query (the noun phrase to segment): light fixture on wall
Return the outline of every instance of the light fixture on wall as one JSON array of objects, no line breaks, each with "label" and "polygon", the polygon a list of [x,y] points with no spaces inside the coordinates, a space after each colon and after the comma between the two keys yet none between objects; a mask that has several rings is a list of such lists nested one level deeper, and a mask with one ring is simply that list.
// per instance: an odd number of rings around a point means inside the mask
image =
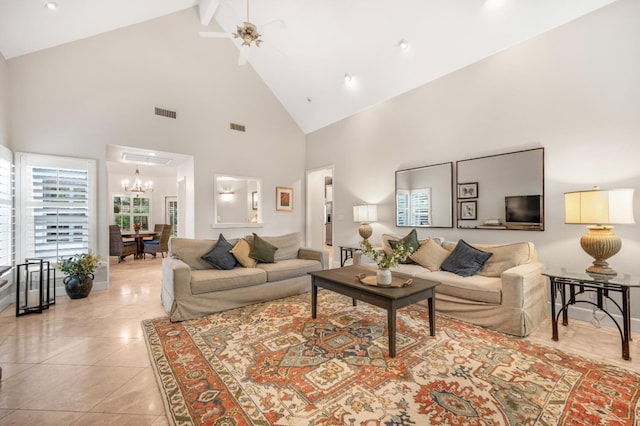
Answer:
[{"label": "light fixture on wall", "polygon": [[218,192],[222,201],[230,201],[234,196],[234,191],[231,190],[231,187],[224,187]]},{"label": "light fixture on wall", "polygon": [[134,179],[133,183],[131,186],[129,180],[122,180],[122,187],[124,191],[134,193],[138,196],[147,192],[153,192],[152,184],[151,180],[143,184],[140,175],[139,169],[140,168],[136,167]]},{"label": "light fixture on wall", "polygon": [[607,260],[621,250],[621,239],[614,233],[612,224],[634,224],[633,201],[634,189],[624,189],[600,190],[597,186],[592,190],[571,192],[565,193],[565,224],[587,224],[588,232],[581,237],[580,243],[584,251],[594,258],[593,264],[586,269],[587,273],[598,275],[613,276],[617,274],[608,264]]},{"label": "light fixture on wall", "polygon": [[49,1],[44,4],[44,7],[49,10],[55,10],[58,8],[58,4],[56,2],[52,1]]},{"label": "light fixture on wall", "polygon": [[353,218],[354,222],[360,222],[361,226],[359,227],[358,231],[361,237],[366,241],[372,234],[372,229],[369,223],[377,221],[377,205],[373,204],[364,204],[353,206]]},{"label": "light fixture on wall", "polygon": [[398,42],[398,46],[403,50],[406,50],[409,46],[409,44],[407,40],[406,39],[402,39]]}]

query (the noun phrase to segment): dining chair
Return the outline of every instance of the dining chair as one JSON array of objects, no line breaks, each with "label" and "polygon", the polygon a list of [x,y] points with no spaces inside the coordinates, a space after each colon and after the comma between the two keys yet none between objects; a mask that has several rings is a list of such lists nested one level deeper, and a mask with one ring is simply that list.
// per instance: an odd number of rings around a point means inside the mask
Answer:
[{"label": "dining chair", "polygon": [[109,254],[111,256],[117,256],[119,264],[125,257],[129,255],[134,255],[134,258],[137,253],[137,245],[136,241],[123,241],[123,238],[120,229],[117,225],[110,225],[109,228],[110,237]]},{"label": "dining chair", "polygon": [[148,241],[144,241],[144,251],[145,255],[148,253],[153,255],[155,257],[157,253],[161,253],[162,257],[164,257],[164,252],[168,252],[168,244],[172,229],[172,225],[164,224],[162,227],[162,232],[153,239]]},{"label": "dining chair", "polygon": [[156,224],[154,225],[154,229],[153,231],[155,235],[152,235],[148,237],[144,237],[145,242],[146,241],[150,241],[157,238],[161,235],[163,227],[166,225],[162,224]]}]

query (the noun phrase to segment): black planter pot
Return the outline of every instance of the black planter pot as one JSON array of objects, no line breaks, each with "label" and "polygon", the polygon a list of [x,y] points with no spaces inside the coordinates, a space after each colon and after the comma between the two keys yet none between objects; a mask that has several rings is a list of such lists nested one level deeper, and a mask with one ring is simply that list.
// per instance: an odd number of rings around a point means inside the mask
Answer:
[{"label": "black planter pot", "polygon": [[91,291],[93,286],[93,282],[94,276],[92,273],[87,275],[74,275],[65,277],[63,281],[67,295],[72,299],[78,299],[87,297]]}]

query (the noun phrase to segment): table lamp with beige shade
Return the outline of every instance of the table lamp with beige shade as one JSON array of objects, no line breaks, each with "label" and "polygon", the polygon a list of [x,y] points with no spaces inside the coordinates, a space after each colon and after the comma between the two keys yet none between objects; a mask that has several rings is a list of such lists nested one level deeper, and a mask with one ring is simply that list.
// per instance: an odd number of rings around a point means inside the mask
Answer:
[{"label": "table lamp with beige shade", "polygon": [[353,206],[353,218],[354,222],[360,222],[361,224],[358,230],[361,237],[366,241],[372,234],[372,229],[369,223],[377,221],[377,205],[373,204],[363,204],[359,205]]},{"label": "table lamp with beige shade", "polygon": [[634,189],[621,189],[603,190],[595,187],[591,190],[571,192],[565,193],[565,224],[587,224],[588,232],[581,237],[580,243],[584,251],[594,258],[593,264],[586,269],[586,273],[607,276],[613,276],[617,274],[606,261],[620,251],[622,243],[620,238],[614,234],[612,224],[634,224],[633,201]]}]

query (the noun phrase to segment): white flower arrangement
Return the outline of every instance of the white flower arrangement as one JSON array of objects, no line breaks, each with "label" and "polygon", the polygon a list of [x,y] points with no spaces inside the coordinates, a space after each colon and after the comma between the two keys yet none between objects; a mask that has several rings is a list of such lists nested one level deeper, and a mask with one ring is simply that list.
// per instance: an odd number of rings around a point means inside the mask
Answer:
[{"label": "white flower arrangement", "polygon": [[360,245],[362,253],[371,257],[380,269],[387,269],[396,267],[401,262],[407,259],[412,254],[413,250],[410,246],[408,246],[401,242],[398,243],[389,254],[388,254],[382,250],[374,249],[368,240],[363,240]]}]

